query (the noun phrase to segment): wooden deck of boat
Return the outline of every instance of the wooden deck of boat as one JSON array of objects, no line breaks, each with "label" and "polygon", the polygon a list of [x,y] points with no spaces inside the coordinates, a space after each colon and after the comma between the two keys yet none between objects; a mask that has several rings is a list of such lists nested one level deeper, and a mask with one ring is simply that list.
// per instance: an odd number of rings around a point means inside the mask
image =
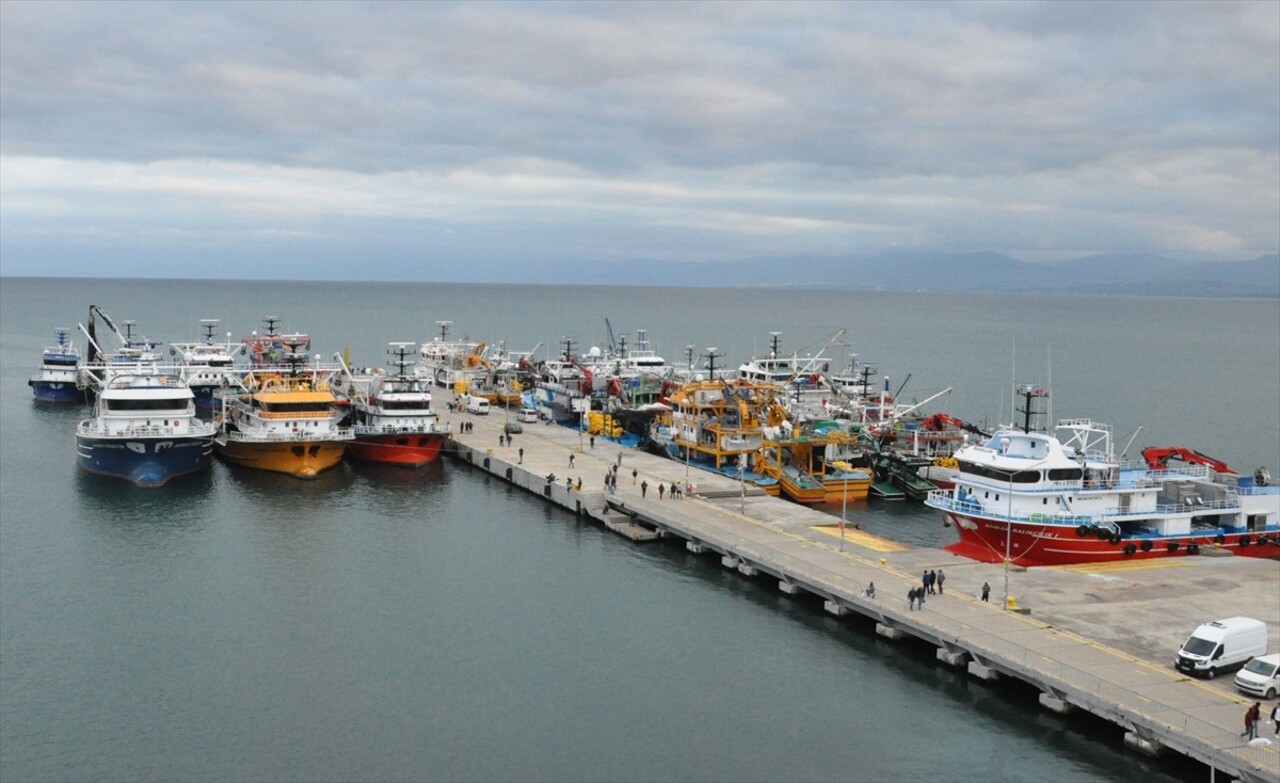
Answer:
[{"label": "wooden deck of boat", "polygon": [[[857,506],[852,507],[843,537],[831,515],[741,487],[734,479],[694,469],[688,473],[695,495],[674,499],[656,488],[686,481],[686,465],[609,442],[556,425],[527,423],[509,447],[498,442],[506,416],[500,407],[487,416],[444,412],[452,394],[437,392],[436,407],[457,433],[459,421],[471,422],[473,431],[455,435],[450,447],[453,456],[636,540],[679,537],[691,551],[711,554],[746,577],[774,581],[784,593],[817,595],[829,613],[870,617],[878,634],[893,639],[913,637],[936,645],[938,660],[982,678],[1011,677],[1039,688],[1041,704],[1054,711],[1085,710],[1121,726],[1128,745],[1151,754],[1167,748],[1202,761],[1239,779],[1280,781],[1280,753],[1275,743],[1244,744],[1239,732],[1249,700],[1234,690],[1229,674],[1210,681],[1190,679],[1172,668],[1172,654],[1199,623],[1242,613],[1268,621],[1270,650],[1280,649],[1280,562],[1244,557],[1186,557],[1113,564],[1018,570],[1010,575],[1011,611],[1004,610],[1004,567],[972,561],[939,549],[912,548],[856,530]],[[944,594],[929,596],[923,609],[909,610],[906,595],[928,569],[945,572]],[[618,464],[617,491],[605,492],[605,475]],[[991,603],[978,599],[983,582],[991,585]],[[582,491],[566,488],[565,478],[582,481]],[[874,581],[875,598],[865,596]]]}]

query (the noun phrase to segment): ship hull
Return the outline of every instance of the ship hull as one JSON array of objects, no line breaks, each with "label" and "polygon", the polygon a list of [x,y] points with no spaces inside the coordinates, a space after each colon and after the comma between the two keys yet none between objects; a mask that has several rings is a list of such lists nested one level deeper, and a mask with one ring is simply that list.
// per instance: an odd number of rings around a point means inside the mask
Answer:
[{"label": "ship hull", "polygon": [[779,481],[782,495],[793,502],[806,505],[819,505],[826,501],[827,493],[825,488],[821,485],[810,487],[801,486],[785,477]]},{"label": "ship hull", "polygon": [[42,402],[61,403],[83,403],[86,399],[84,391],[77,387],[74,382],[52,381],[29,381],[29,385],[32,387],[35,400]]},{"label": "ship hull", "polygon": [[333,467],[340,462],[348,445],[348,441],[302,440],[267,442],[215,439],[213,448],[219,457],[233,464],[254,469],[283,473],[301,478],[314,478],[320,473]]},{"label": "ship hull", "polygon": [[998,563],[1004,561],[1007,553],[1012,564],[1027,566],[1063,565],[1187,556],[1209,550],[1223,549],[1238,555],[1280,559],[1280,531],[1258,533],[1210,531],[1180,535],[1109,538],[1088,529],[1056,524],[1014,523],[1011,530],[1004,521],[950,512],[945,518],[958,532],[960,541],[944,548],[951,552],[984,562]]},{"label": "ship hull", "polygon": [[865,500],[868,496],[871,484],[870,477],[859,479],[854,478],[844,479],[827,477],[823,482],[825,493],[823,502],[827,504],[837,504],[847,501]]},{"label": "ship hull", "polygon": [[177,477],[209,469],[212,451],[212,437],[167,437],[151,439],[133,438],[105,438],[76,435],[77,466],[90,473],[124,479],[142,488],[158,488]]},{"label": "ship hull", "polygon": [[368,435],[357,434],[355,439],[347,444],[346,456],[352,460],[401,466],[411,468],[419,468],[437,460],[446,439],[444,435],[436,433],[400,433],[396,434]]}]

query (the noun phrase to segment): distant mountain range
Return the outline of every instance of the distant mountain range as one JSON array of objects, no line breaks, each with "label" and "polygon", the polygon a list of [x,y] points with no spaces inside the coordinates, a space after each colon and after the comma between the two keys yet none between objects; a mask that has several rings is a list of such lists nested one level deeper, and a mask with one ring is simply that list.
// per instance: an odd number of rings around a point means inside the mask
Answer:
[{"label": "distant mountain range", "polygon": [[868,290],[1034,293],[1140,296],[1181,296],[1239,298],[1280,298],[1280,254],[1268,254],[1251,260],[1191,263],[1154,255],[1130,254],[1103,254],[1054,263],[1032,263],[990,252],[960,254],[895,252],[864,258],[778,257],[712,262],[678,262],[640,259],[618,264],[600,264],[585,268],[567,264],[546,277],[585,284],[652,285],[657,281],[682,286],[825,288]]}]

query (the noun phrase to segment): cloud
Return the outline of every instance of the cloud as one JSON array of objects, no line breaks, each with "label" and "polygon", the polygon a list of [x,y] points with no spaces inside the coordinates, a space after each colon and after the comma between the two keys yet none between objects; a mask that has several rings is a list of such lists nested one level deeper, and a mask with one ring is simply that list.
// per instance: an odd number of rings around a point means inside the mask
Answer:
[{"label": "cloud", "polygon": [[727,259],[774,253],[866,254],[897,246],[1047,255],[1099,251],[1159,252],[1190,257],[1241,257],[1275,251],[1280,237],[1280,6],[1270,3],[943,4],[923,3],[580,4],[576,3],[122,3],[8,3],[0,33],[0,240],[6,273],[21,273],[47,242],[109,236],[143,250],[172,236],[203,236],[221,244],[358,240],[389,253],[415,248],[501,259],[618,260],[636,257]]}]

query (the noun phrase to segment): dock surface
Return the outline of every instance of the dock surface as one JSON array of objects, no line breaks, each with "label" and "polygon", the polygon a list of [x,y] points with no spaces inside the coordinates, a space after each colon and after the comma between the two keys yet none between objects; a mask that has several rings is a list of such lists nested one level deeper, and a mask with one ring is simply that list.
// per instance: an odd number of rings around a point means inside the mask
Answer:
[{"label": "dock surface", "polygon": [[[746,577],[776,580],[780,591],[814,593],[832,615],[858,614],[874,619],[877,633],[891,639],[914,637],[936,645],[938,660],[984,679],[1011,677],[1038,687],[1042,706],[1058,712],[1085,710],[1122,727],[1128,746],[1154,755],[1167,749],[1197,759],[1240,780],[1280,782],[1280,744],[1241,738],[1244,710],[1255,700],[1235,691],[1230,673],[1209,681],[1191,678],[1172,668],[1173,654],[1199,623],[1242,613],[1268,622],[1270,650],[1280,649],[1280,561],[1246,557],[1178,557],[1122,563],[1019,569],[1008,572],[1010,603],[1006,605],[1004,565],[979,563],[939,549],[910,547],[856,529],[856,504],[843,531],[833,516],[743,487],[738,481],[605,440],[549,423],[523,423],[524,432],[500,440],[507,417],[501,407],[484,416],[446,411],[454,396],[445,389],[434,394],[442,418],[453,425],[452,456],[600,523],[636,542],[676,536],[693,552],[707,553]],[[923,608],[908,608],[907,593],[928,569],[946,573],[943,593],[928,596]],[[673,499],[666,488],[689,482],[693,492]],[[617,489],[606,487],[606,476],[617,466]],[[983,582],[991,586],[989,603],[979,599]],[[1265,723],[1259,735],[1267,738],[1273,727]]]}]

